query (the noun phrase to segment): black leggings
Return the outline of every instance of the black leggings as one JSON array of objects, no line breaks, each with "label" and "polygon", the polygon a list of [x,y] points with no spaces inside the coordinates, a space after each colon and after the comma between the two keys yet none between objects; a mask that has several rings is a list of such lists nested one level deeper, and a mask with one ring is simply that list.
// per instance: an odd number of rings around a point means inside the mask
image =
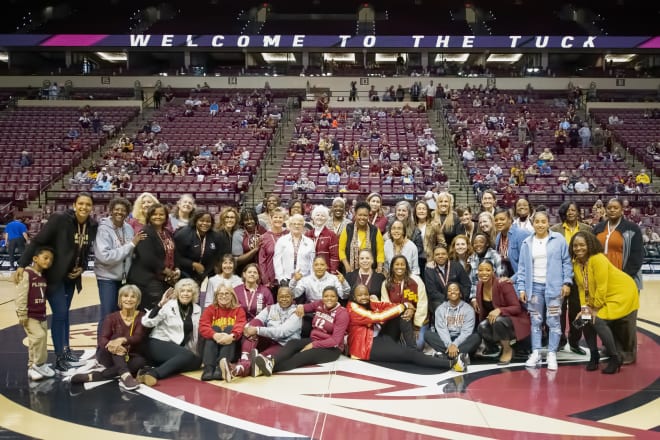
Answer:
[{"label": "black leggings", "polygon": [[101,373],[105,379],[111,379],[117,376],[120,376],[127,372],[134,376],[136,375],[139,369],[145,366],[146,362],[145,358],[139,354],[131,353],[127,362],[124,356],[114,355],[104,348],[97,348],[96,360],[107,368]]},{"label": "black leggings", "polygon": [[223,358],[227,358],[228,362],[234,362],[236,357],[238,340],[227,345],[222,345],[217,343],[212,339],[205,339],[203,343],[203,354],[202,359],[205,366],[210,366],[217,367],[219,362]]},{"label": "black leggings", "polygon": [[301,351],[308,343],[312,342],[311,337],[297,340],[290,340],[285,344],[274,358],[275,362],[273,372],[283,371],[287,371],[307,365],[320,364],[334,361],[338,359],[341,353],[340,348],[313,348],[305,351]]},{"label": "black leggings", "polygon": [[195,370],[200,368],[201,362],[201,358],[186,348],[170,341],[164,341],[153,338],[148,338],[145,351],[148,357],[157,367],[152,371],[158,379],[162,379],[177,373]]},{"label": "black leggings", "polygon": [[395,341],[386,335],[381,335],[373,339],[369,360],[377,362],[389,362],[410,363],[418,365],[441,369],[450,369],[450,362],[446,359],[426,355],[421,352],[414,349],[405,347]]},{"label": "black leggings", "polygon": [[480,322],[477,328],[478,334],[485,340],[490,343],[498,343],[503,340],[511,340],[515,338],[515,333],[512,321],[510,317],[498,316],[492,325],[487,318]]}]

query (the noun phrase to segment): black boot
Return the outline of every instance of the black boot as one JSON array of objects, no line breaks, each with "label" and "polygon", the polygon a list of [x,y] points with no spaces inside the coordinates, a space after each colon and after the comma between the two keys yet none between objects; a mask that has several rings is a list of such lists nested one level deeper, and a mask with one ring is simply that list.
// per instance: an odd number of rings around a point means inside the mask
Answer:
[{"label": "black boot", "polygon": [[596,348],[595,350],[590,350],[590,359],[587,365],[586,366],[586,370],[589,371],[594,371],[598,369],[598,366],[600,358],[599,352]]},{"label": "black boot", "polygon": [[611,355],[608,360],[608,364],[607,365],[601,372],[604,374],[613,374],[619,372],[621,368],[621,360],[619,356],[615,355]]},{"label": "black boot", "polygon": [[205,366],[202,374],[201,379],[203,381],[209,381],[213,379],[213,375],[214,367],[212,366]]}]

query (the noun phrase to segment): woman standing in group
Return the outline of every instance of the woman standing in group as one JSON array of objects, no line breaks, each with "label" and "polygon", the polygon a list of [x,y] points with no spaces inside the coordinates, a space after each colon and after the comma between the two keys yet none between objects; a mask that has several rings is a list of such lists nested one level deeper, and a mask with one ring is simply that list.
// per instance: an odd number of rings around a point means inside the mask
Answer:
[{"label": "woman standing in group", "polygon": [[30,241],[18,262],[18,267],[14,275],[14,280],[16,284],[23,279],[24,268],[30,265],[36,249],[42,247],[49,247],[54,250],[55,256],[52,266],[46,271],[47,285],[46,298],[52,311],[51,333],[56,356],[55,369],[65,371],[72,367],[80,366],[78,357],[71,352],[69,344],[70,329],[69,312],[74,291],[82,289],[81,275],[87,267],[91,245],[96,238],[97,224],[90,216],[93,208],[93,201],[90,193],[79,193],[74,200],[73,209],[63,212],[57,212],[51,215],[36,237]]},{"label": "woman standing in group", "polygon": [[482,232],[478,232],[473,238],[472,249],[473,247],[473,253],[469,256],[468,265],[470,269],[469,274],[471,286],[470,300],[477,313],[481,312],[477,309],[476,300],[476,287],[478,282],[477,273],[478,267],[481,262],[485,260],[490,260],[493,264],[497,276],[502,277],[506,273],[502,264],[501,257],[491,246],[491,242],[489,236]]},{"label": "woman standing in group", "polygon": [[407,302],[411,305],[402,316],[398,326],[395,321],[391,321],[383,327],[382,331],[390,335],[393,339],[398,341],[402,335],[405,345],[411,348],[417,348],[418,344],[423,342],[423,332],[428,320],[428,301],[425,286],[421,279],[411,272],[407,259],[401,255],[393,257],[388,276],[381,290],[381,298],[382,302],[401,303]]},{"label": "woman standing in group", "polygon": [[313,228],[304,234],[313,241],[315,245],[315,255],[324,257],[328,265],[329,272],[337,275],[339,266],[338,241],[338,236],[326,226],[328,221],[329,211],[325,206],[318,205],[313,208],[311,213]]},{"label": "woman standing in group", "polygon": [[497,204],[497,200],[496,193],[491,189],[486,189],[482,194],[480,204],[481,202],[481,212],[487,212],[494,215]]},{"label": "woman standing in group", "polygon": [[[468,242],[471,241],[472,237],[477,230],[477,227],[472,217],[472,210],[467,205],[463,205],[456,208],[456,212],[459,218],[460,225],[458,230],[459,234],[467,236]],[[451,243],[447,243],[448,247]]]},{"label": "woman standing in group", "polygon": [[220,259],[220,261],[216,264],[215,271],[216,274],[209,278],[204,291],[200,293],[200,304],[205,308],[212,304],[214,299],[216,290],[222,285],[225,285],[233,289],[242,284],[243,280],[235,273],[236,267],[235,260],[233,256],[229,254],[225,254]]},{"label": "woman standing in group", "polygon": [[498,365],[508,365],[513,357],[512,341],[521,342],[529,336],[531,327],[529,315],[521,305],[512,283],[501,281],[496,277],[492,261],[484,260],[478,265],[478,281],[476,300],[479,312],[478,316],[479,322],[477,330],[480,336],[488,343],[498,343],[502,346]]},{"label": "woman standing in group", "polygon": [[142,293],[140,309],[151,309],[157,304],[165,291],[179,280],[181,272],[175,265],[175,243],[171,233],[165,226],[167,221],[168,215],[166,207],[159,204],[150,206],[147,216],[147,223],[143,229],[146,234],[145,238],[136,246],[132,263],[127,279],[129,283],[137,285]]},{"label": "woman standing in group", "polygon": [[516,272],[518,267],[518,261],[520,253],[520,247],[522,242],[530,233],[517,227],[512,227],[513,221],[510,211],[504,208],[497,208],[495,212],[494,223],[494,228],[497,233],[495,244],[495,248],[501,257],[505,272],[504,276],[512,278]]},{"label": "woman standing in group", "polygon": [[259,272],[256,264],[252,263],[244,268],[242,275],[242,283],[232,289],[236,292],[237,299],[244,310],[248,321],[252,319],[262,311],[266,307],[274,303],[273,297],[270,289],[260,283]]},{"label": "woman standing in group", "polygon": [[111,380],[118,377],[120,387],[127,390],[134,390],[140,385],[135,378],[139,370],[145,365],[146,361],[142,353],[143,339],[146,333],[141,321],[144,313],[136,309],[141,300],[141,294],[136,285],[125,285],[118,291],[118,311],[109,314],[98,336],[98,346],[95,359],[106,368],[100,372],[96,371],[74,375],[71,379],[71,383],[80,383],[104,380]]},{"label": "woman standing in group", "polygon": [[346,273],[359,269],[358,258],[360,250],[365,249],[370,249],[375,258],[375,266],[376,272],[382,272],[385,259],[383,238],[380,230],[369,222],[369,205],[364,202],[358,202],[355,206],[355,223],[347,225],[339,238],[339,257],[345,272]]},{"label": "woman standing in group", "polygon": [[301,317],[306,313],[314,313],[312,320],[312,330],[309,338],[296,339],[288,341],[272,359],[260,354],[254,360],[255,364],[265,376],[270,376],[275,372],[292,370],[301,366],[331,362],[338,359],[344,348],[344,339],[349,322],[349,315],[345,308],[339,304],[339,296],[337,290],[331,286],[324,289],[321,300],[297,306],[296,314]]},{"label": "woman standing in group", "polygon": [[366,202],[369,207],[369,211],[368,220],[370,224],[376,226],[380,230],[381,234],[385,234],[387,227],[388,220],[383,209],[382,204],[382,197],[377,193],[372,193],[367,197]]},{"label": "woman standing in group", "polygon": [[340,237],[344,229],[350,222],[346,217],[346,203],[344,199],[340,197],[336,197],[338,198],[333,199],[331,210],[331,217],[328,221],[326,225],[331,231],[335,233],[337,237]]},{"label": "woman standing in group", "polygon": [[430,232],[431,219],[429,206],[425,201],[421,200],[415,203],[413,211],[413,216],[415,224],[415,228],[412,241],[418,245],[418,266],[421,271],[420,276],[424,279],[424,274],[423,269],[426,265],[427,259],[427,255],[425,245],[427,241],[426,238],[427,226]]},{"label": "woman standing in group", "polygon": [[531,331],[532,353],[526,362],[527,367],[538,367],[541,362],[541,353],[542,326],[544,318],[549,331],[547,362],[548,369],[554,370],[558,369],[556,354],[558,350],[561,336],[561,328],[560,319],[562,298],[570,294],[570,287],[573,281],[573,269],[566,242],[561,234],[550,231],[549,218],[545,211],[536,211],[532,219],[535,232],[524,240],[522,245],[516,278],[516,287],[521,301],[527,304],[531,319]]},{"label": "woman standing in group", "polygon": [[159,379],[165,378],[177,373],[195,370],[200,367],[202,360],[197,353],[199,326],[201,315],[201,309],[198,303],[199,287],[193,279],[181,279],[175,285],[173,289],[168,289],[150,311],[142,319],[142,325],[152,329],[146,342],[145,352],[152,365],[156,368],[147,368],[140,371],[137,378],[139,382],[149,386],[154,386]]},{"label": "woman standing in group", "polygon": [[577,232],[573,237],[569,246],[570,254],[574,261],[575,278],[580,297],[581,311],[578,318],[587,324],[583,328],[584,335],[591,354],[586,370],[593,371],[598,369],[599,356],[596,335],[601,339],[609,354],[608,364],[601,372],[609,375],[619,371],[622,360],[620,349],[624,348],[629,333],[628,328],[635,325],[637,311],[639,307],[639,295],[635,282],[629,275],[615,267],[602,252],[602,245],[591,233]]},{"label": "woman standing in group", "polygon": [[232,238],[232,254],[237,260],[237,269],[240,270],[246,265],[253,262],[257,262],[259,252],[266,229],[259,224],[257,213],[253,208],[243,208],[240,214],[239,228],[234,231]]},{"label": "woman standing in group", "polygon": [[134,235],[133,229],[125,222],[131,207],[130,202],[124,198],[113,198],[108,205],[109,216],[101,219],[94,245],[94,254],[95,258],[94,269],[97,280],[100,302],[100,317],[96,333],[100,337],[104,319],[107,315],[118,310],[118,293],[122,285],[126,283],[126,279],[131,265],[133,250],[147,235],[142,231]]},{"label": "woman standing in group", "polygon": [[481,212],[478,217],[478,231],[488,235],[490,243],[495,243],[497,232],[494,225],[494,216],[489,212]]},{"label": "woman standing in group", "polygon": [[467,366],[467,353],[463,353],[455,359],[448,359],[441,357],[428,356],[421,352],[410,348],[404,347],[396,340],[381,332],[377,334],[374,330],[375,326],[399,317],[407,311],[410,306],[406,303],[399,304],[371,301],[368,289],[364,285],[358,284],[355,289],[348,304],[348,312],[350,319],[348,330],[348,345],[351,358],[377,362],[391,362],[410,363],[427,367],[445,370],[453,368],[457,371],[464,371]]},{"label": "woman standing in group", "polygon": [[[642,274],[641,269],[644,256],[642,233],[638,225],[624,218],[623,213],[623,206],[620,200],[611,198],[606,207],[606,220],[596,225],[593,231],[602,245],[607,259],[618,269],[623,271],[635,280],[638,290],[642,288]],[[636,359],[637,348],[636,325],[636,311],[635,317],[627,322],[628,324],[625,340],[621,349],[624,364],[634,363]]]},{"label": "woman standing in group", "polygon": [[449,245],[453,240],[455,236],[459,234],[460,230],[460,221],[453,209],[454,200],[452,195],[447,192],[441,192],[436,198],[437,207],[434,216],[433,223],[436,223],[440,228],[445,238],[445,243]]},{"label": "woman standing in group", "polygon": [[[402,200],[397,202],[394,209],[394,213],[389,215],[387,229],[389,232],[389,228],[393,222],[397,220],[402,222],[406,228],[406,237],[412,241],[415,228],[415,224],[410,203],[406,200]],[[423,246],[418,236],[413,244]]]},{"label": "woman standing in group", "polygon": [[200,284],[207,277],[212,275],[219,260],[222,255],[229,254],[231,250],[226,235],[220,234],[213,230],[213,217],[208,212],[201,210],[194,213],[189,225],[179,229],[174,233],[175,251],[175,264],[181,271],[184,278],[191,278]]},{"label": "woman standing in group", "polygon": [[381,273],[374,271],[373,267],[374,259],[373,255],[369,249],[364,249],[359,252],[358,259],[358,269],[347,273],[346,276],[346,280],[349,284],[352,291],[358,283],[366,286],[370,294],[380,299],[381,293],[382,285],[385,280],[385,276]]},{"label": "woman standing in group", "polygon": [[220,214],[219,221],[216,230],[217,233],[226,237],[225,240],[230,244],[230,248],[233,252],[233,239],[234,233],[238,230],[239,226],[239,214],[236,208],[232,207],[225,208]]},{"label": "woman standing in group", "polygon": [[395,256],[402,255],[408,260],[412,274],[419,276],[420,272],[420,268],[418,265],[418,257],[417,248],[413,242],[407,238],[407,234],[406,225],[401,221],[397,219],[390,226],[388,234],[389,238],[384,242],[385,262],[384,268],[386,272],[390,270],[390,263]]},{"label": "woman standing in group", "polygon": [[179,199],[169,216],[169,220],[173,231],[176,231],[181,228],[190,225],[191,221],[194,217],[194,213],[196,206],[194,197],[190,194],[184,194]]},{"label": "woman standing in group", "polygon": [[280,198],[274,194],[270,194],[264,201],[263,208],[263,212],[258,215],[258,220],[262,225],[266,229],[271,230],[271,220],[274,213],[276,209],[280,207]]},{"label": "woman standing in group", "polygon": [[433,252],[433,260],[426,265],[425,270],[425,283],[429,304],[430,317],[434,316],[435,309],[441,304],[447,300],[447,287],[451,282],[455,282],[460,287],[461,297],[464,301],[468,301],[471,287],[469,276],[462,266],[455,261],[450,261],[447,248],[443,243],[436,246]]},{"label": "woman standing in group", "polygon": [[517,226],[521,229],[531,233],[535,232],[531,221],[530,220],[532,213],[532,206],[528,200],[523,197],[519,197],[516,201],[514,206],[515,210],[513,225]]},{"label": "woman standing in group", "polygon": [[285,211],[283,208],[275,208],[270,216],[271,226],[269,230],[262,235],[261,240],[261,244],[258,255],[258,263],[262,279],[262,283],[271,289],[271,291],[276,291],[279,286],[279,282],[276,276],[274,262],[275,247],[277,242],[280,238],[289,232],[284,229]]},{"label": "woman standing in group", "polygon": [[312,267],[315,254],[315,249],[314,242],[309,238],[303,235],[305,222],[304,217],[298,213],[289,218],[289,233],[277,240],[274,250],[273,263],[276,281],[281,285],[288,285],[290,280],[293,279],[295,274],[299,273],[303,276],[309,275],[312,271]]},{"label": "woman standing in group", "polygon": [[143,192],[137,197],[133,206],[132,216],[127,220],[136,234],[147,224],[147,214],[151,206],[159,203],[158,199],[152,194],[148,192]]},{"label": "woman standing in group", "polygon": [[449,246],[448,252],[450,260],[458,262],[462,266],[464,270],[468,273],[470,272],[469,259],[474,252],[471,245],[471,241],[464,235],[458,234],[454,239]]}]

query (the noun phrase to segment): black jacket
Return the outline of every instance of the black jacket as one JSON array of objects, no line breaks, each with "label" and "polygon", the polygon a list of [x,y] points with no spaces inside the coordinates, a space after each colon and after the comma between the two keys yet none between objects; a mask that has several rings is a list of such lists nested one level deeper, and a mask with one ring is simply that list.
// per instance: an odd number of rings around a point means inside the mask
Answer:
[{"label": "black jacket", "polygon": [[[203,256],[201,254],[201,247],[202,241],[198,235],[195,227],[187,226],[176,231],[174,235],[175,247],[175,265],[181,269],[182,273],[194,279],[199,283],[206,277],[214,273],[215,266],[220,259],[225,254],[231,254],[231,245],[226,234],[216,232],[211,230],[207,232],[204,242],[205,246]],[[195,262],[201,263],[205,269],[204,273],[200,274],[193,270],[192,265]]]},{"label": "black jacket", "polygon": [[[435,263],[432,263],[433,267],[425,266],[425,282],[429,306],[429,313],[433,314],[438,306],[447,300],[447,294],[446,287],[441,280],[438,272],[435,267]],[[449,275],[447,279],[447,283],[453,282],[457,282],[460,288],[462,299],[468,303],[471,289],[471,284],[469,276],[460,263],[456,261],[450,261]]]},{"label": "black jacket", "polygon": [[[78,222],[72,209],[65,212],[56,212],[49,217],[48,221],[34,239],[29,242],[18,263],[20,267],[26,267],[30,265],[36,249],[44,246],[52,248],[55,253],[52,265],[45,273],[48,284],[48,291],[51,291],[67,279],[67,275],[76,265],[77,248],[75,244],[75,236],[78,231]],[[96,221],[89,217],[86,222],[86,241],[81,249],[79,266],[87,270],[91,246],[96,237],[97,225]],[[82,288],[80,277],[75,281],[78,289]]]},{"label": "black jacket", "polygon": [[142,230],[148,235],[145,239],[139,242],[134,251],[132,262],[127,278],[128,283],[138,285],[142,290],[154,281],[164,282],[164,277],[162,273],[165,268],[165,250],[161,241],[157,233],[151,225],[146,225]]}]

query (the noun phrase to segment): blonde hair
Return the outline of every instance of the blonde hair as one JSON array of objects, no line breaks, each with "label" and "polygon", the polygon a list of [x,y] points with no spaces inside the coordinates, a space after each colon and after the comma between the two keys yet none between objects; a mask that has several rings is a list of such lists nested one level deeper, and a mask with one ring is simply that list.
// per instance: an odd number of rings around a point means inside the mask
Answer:
[{"label": "blonde hair", "polygon": [[121,298],[130,294],[134,294],[136,296],[137,302],[136,306],[140,304],[142,295],[140,290],[137,285],[131,284],[126,284],[120,288],[118,292],[118,296],[117,305],[121,309]]},{"label": "blonde hair", "polygon": [[149,197],[153,200],[154,204],[158,204],[159,200],[152,193],[148,192],[143,192],[137,197],[133,206],[132,217],[139,221],[142,224],[146,224],[146,218],[143,212],[143,202],[145,198]]},{"label": "blonde hair", "polygon": [[441,198],[447,198],[449,202],[449,206],[444,221],[440,222],[440,218],[439,207],[434,212],[434,222],[435,222],[441,225],[443,231],[453,231],[455,223],[454,207],[454,199],[452,194],[447,192],[440,192],[436,197],[436,205]]},{"label": "blonde hair", "polygon": [[197,303],[199,298],[199,286],[193,279],[189,278],[185,278],[180,280],[175,284],[174,289],[178,300],[180,290],[183,288],[188,287],[192,288],[193,292],[193,298],[192,303]]},{"label": "blonde hair", "polygon": [[239,302],[234,289],[226,285],[222,284],[214,291],[213,305],[220,307],[218,300],[218,296],[220,292],[224,289],[228,290],[231,293],[232,299],[228,309],[233,309],[239,306]]}]

